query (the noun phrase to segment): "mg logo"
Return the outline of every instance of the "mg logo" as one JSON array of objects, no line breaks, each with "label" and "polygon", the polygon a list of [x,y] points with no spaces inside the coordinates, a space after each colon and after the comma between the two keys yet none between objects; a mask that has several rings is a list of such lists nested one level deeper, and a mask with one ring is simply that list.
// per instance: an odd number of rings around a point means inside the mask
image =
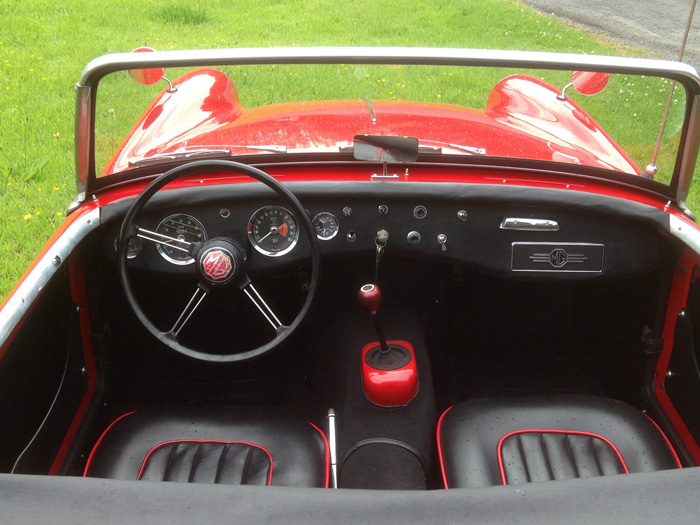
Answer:
[{"label": "mg logo", "polygon": [[553,268],[560,268],[567,264],[568,260],[568,254],[562,249],[554,249],[549,255],[549,262]]},{"label": "mg logo", "polygon": [[207,252],[201,260],[202,273],[213,283],[221,283],[225,282],[233,276],[233,263],[230,254],[220,249],[216,249]]},{"label": "mg logo", "polygon": [[557,248],[548,253],[535,253],[529,256],[529,259],[534,263],[540,263],[547,264],[556,269],[564,268],[568,264],[581,264],[588,260],[588,257],[582,254],[569,254],[562,248]]}]

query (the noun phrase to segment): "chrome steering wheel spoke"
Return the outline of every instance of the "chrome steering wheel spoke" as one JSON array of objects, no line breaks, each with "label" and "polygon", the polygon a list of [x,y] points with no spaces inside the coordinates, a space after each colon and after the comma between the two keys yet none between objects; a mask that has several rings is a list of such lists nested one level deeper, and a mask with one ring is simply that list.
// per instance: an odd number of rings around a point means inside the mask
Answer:
[{"label": "chrome steering wheel spoke", "polygon": [[171,237],[139,227],[136,227],[136,236],[144,240],[169,247],[176,250],[191,254],[193,243],[179,239]]},{"label": "chrome steering wheel spoke", "polygon": [[277,332],[286,328],[279,320],[273,311],[255,288],[252,283],[248,282],[242,289],[245,294],[258,309],[276,332]]},{"label": "chrome steering wheel spoke", "polygon": [[177,339],[179,333],[197,309],[207,295],[207,292],[200,285],[198,287],[190,300],[169,332],[172,335]]}]

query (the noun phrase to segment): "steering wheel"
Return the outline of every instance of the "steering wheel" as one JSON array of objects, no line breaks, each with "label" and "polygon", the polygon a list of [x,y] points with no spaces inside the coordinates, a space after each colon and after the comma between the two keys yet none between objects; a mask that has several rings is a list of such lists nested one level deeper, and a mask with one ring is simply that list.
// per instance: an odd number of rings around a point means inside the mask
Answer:
[{"label": "steering wheel", "polygon": [[[212,362],[234,362],[250,360],[268,352],[288,338],[301,324],[310,310],[317,291],[320,278],[320,248],[316,234],[307,213],[298,199],[283,185],[271,176],[256,168],[232,161],[216,160],[202,160],[177,167],[156,178],[139,194],[129,209],[122,223],[118,244],[118,268],[121,282],[128,302],[138,319],[151,334],[174,351],[198,360]],[[306,234],[311,254],[311,277],[306,297],[300,311],[289,325],[282,324],[267,303],[254,287],[246,271],[247,257],[245,247],[234,239],[218,237],[202,243],[189,243],[140,228],[133,221],[153,195],[165,186],[180,177],[211,170],[231,172],[246,175],[265,184],[285,200],[296,216]],[[185,251],[195,260],[193,266],[199,280],[194,294],[170,330],[162,331],[149,319],[136,299],[127,270],[127,254],[128,240],[137,237]],[[220,288],[237,288],[245,294],[272,326],[276,335],[271,341],[248,351],[225,354],[214,354],[196,350],[179,342],[179,334],[201,303],[212,290]]]}]

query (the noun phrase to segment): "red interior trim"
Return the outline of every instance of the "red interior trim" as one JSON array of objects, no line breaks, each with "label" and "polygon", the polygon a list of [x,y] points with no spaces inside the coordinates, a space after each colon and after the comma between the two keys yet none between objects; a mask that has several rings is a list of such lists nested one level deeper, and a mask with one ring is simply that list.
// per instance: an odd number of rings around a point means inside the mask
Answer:
[{"label": "red interior trim", "polygon": [[78,256],[71,256],[67,261],[68,266],[71,296],[73,302],[79,306],[79,323],[83,353],[83,360],[87,381],[86,390],[74,415],[73,419],[50,468],[49,475],[57,475],[92,401],[96,390],[97,380],[97,368],[92,347],[90,334],[92,333],[87,293],[82,264]]},{"label": "red interior trim", "polygon": [[138,411],[133,411],[122,415],[109,425],[101,435],[93,447],[89,456],[84,470],[83,477],[87,477],[90,467],[95,455],[97,450],[104,438],[107,434],[113,427],[117,423],[124,418],[137,412]]},{"label": "red interior trim", "polygon": [[181,440],[175,440],[163,442],[155,446],[147,453],[137,476],[137,480],[140,480],[149,458],[156,450],[163,446],[182,443],[191,443],[204,444],[208,443],[227,444],[243,444],[263,451],[268,456],[270,463],[270,470],[268,478],[268,486],[272,485],[273,465],[273,461],[272,456],[268,450],[261,446],[243,441],[232,441],[210,440],[201,440],[183,439]]},{"label": "red interior trim", "polygon": [[654,379],[654,392],[665,414],[677,432],[686,447],[696,462],[700,464],[700,447],[697,443],[670,399],[665,389],[665,381],[675,341],[675,330],[679,314],[686,307],[689,290],[695,265],[700,263],[697,256],[691,249],[684,249],[681,254],[679,263],[675,270],[663,331],[663,338],[664,342],[662,352],[658,359]]},{"label": "red interior trim", "polygon": [[679,468],[683,468],[679,457],[667,436],[666,435],[661,428],[648,414],[644,413],[644,414],[654,425],[658,430],[664,439],[669,449],[673,455],[676,462]]},{"label": "red interior trim", "polygon": [[318,427],[312,423],[308,422],[311,426],[319,432],[322,438],[324,443],[325,455],[325,481],[324,488],[329,488],[330,484],[330,456],[329,445],[328,440],[324,432]]},{"label": "red interior trim", "polygon": [[601,440],[611,447],[617,456],[622,466],[625,473],[629,473],[629,470],[619,450],[607,439],[600,435],[583,431],[579,431],[532,429],[527,429],[523,430],[520,430],[509,433],[502,437],[498,444],[497,451],[499,467],[503,485],[508,485],[505,472],[505,468],[502,455],[502,447],[505,440],[515,435],[527,433],[544,433],[565,434],[585,436],[596,438]]},{"label": "red interior trim", "polygon": [[443,452],[441,442],[441,426],[444,418],[447,413],[452,409],[454,405],[446,410],[441,416],[438,421],[437,426],[437,443],[438,453],[441,471],[445,489],[450,489],[448,482],[445,467],[443,456]]}]

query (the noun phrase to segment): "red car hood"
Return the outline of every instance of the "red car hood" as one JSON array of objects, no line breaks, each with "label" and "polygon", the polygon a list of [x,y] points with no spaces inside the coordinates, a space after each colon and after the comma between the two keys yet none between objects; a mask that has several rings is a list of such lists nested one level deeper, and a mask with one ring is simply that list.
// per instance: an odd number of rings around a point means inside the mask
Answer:
[{"label": "red car hood", "polygon": [[430,145],[431,141],[485,148],[487,156],[523,158],[573,163],[636,174],[640,172],[633,162],[580,106],[571,100],[558,100],[559,91],[547,83],[525,75],[510,76],[498,83],[491,92],[485,110],[445,104],[397,101],[372,101],[371,105],[362,100],[297,102],[272,105],[248,109],[241,104],[233,82],[222,72],[211,69],[198,69],[179,78],[175,83],[177,91],[159,95],[141,117],[102,173],[106,175],[128,169],[131,163],[158,154],[173,152],[179,148],[231,149],[234,154],[252,153],[241,146],[283,145],[290,151],[337,150],[339,145],[349,145],[357,134],[413,136]]}]

